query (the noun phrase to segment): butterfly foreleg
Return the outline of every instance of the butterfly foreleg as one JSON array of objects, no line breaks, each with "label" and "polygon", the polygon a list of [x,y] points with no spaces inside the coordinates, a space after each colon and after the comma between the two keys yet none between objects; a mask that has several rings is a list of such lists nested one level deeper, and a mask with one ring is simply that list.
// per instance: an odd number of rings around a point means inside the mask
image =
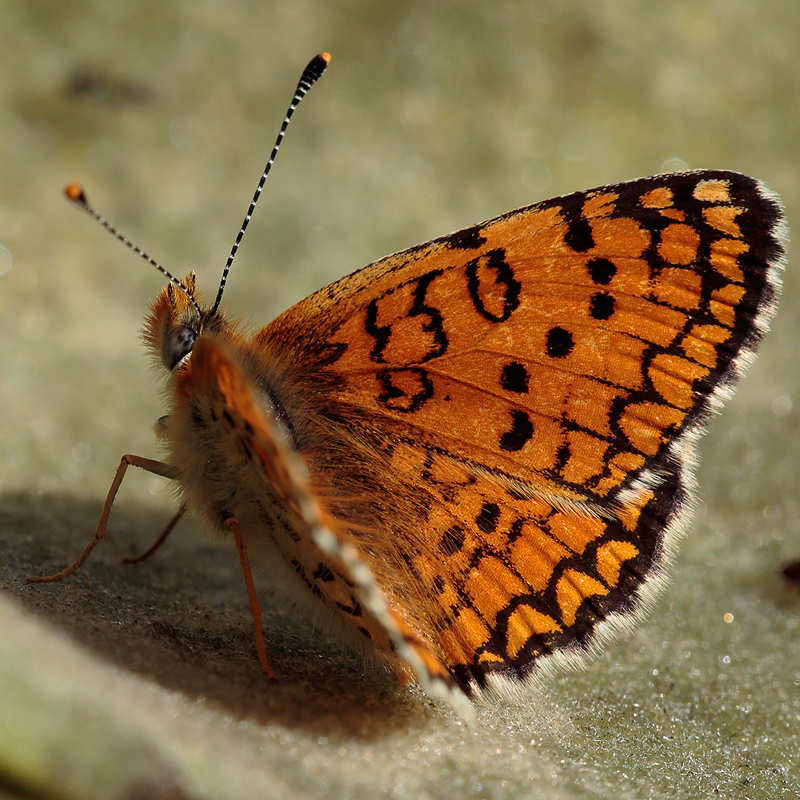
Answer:
[{"label": "butterfly foreleg", "polygon": [[[67,577],[82,567],[95,547],[100,541],[105,540],[108,522],[112,507],[128,467],[132,465],[151,473],[174,480],[177,476],[176,469],[162,462],[133,455],[127,454],[122,456],[113,481],[107,495],[95,533],[78,558],[69,566],[60,572],[47,576],[39,576],[27,578],[27,583],[36,583],[57,582]],[[173,523],[178,521],[174,518]]]}]

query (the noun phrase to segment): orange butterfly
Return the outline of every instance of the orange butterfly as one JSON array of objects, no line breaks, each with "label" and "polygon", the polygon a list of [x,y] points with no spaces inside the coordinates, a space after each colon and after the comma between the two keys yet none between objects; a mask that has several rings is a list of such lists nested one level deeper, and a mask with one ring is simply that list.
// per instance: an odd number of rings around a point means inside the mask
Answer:
[{"label": "orange butterfly", "polygon": [[[270,676],[248,560],[254,559],[268,581],[345,640],[382,659],[402,680],[414,680],[469,715],[468,697],[477,688],[510,686],[548,664],[573,663],[641,615],[659,589],[692,505],[694,444],[752,357],[776,307],[784,258],[785,223],[778,199],[760,182],[732,172],[702,171],[661,175],[548,200],[380,260],[320,290],[254,334],[244,332],[219,309],[228,269],[296,104],[325,70],[330,56],[323,54],[311,61],[301,80],[212,304],[205,304],[192,272],[182,281],[172,278],[155,300],[144,325],[144,339],[169,372],[170,407],[156,428],[167,455],[163,462],[124,455],[93,539],[76,563],[48,581],[77,570],[106,531],[109,513],[128,464],[176,480],[182,505],[162,540],[187,508],[213,531],[233,539],[240,556],[255,619],[258,655]],[[95,216],[78,187],[70,186],[67,195]]]}]

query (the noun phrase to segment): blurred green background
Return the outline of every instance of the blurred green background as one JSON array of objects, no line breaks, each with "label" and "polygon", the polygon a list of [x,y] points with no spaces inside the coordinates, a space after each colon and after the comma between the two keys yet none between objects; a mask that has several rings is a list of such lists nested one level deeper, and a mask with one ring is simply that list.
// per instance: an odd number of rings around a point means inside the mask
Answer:
[{"label": "blurred green background", "polygon": [[646,624],[579,674],[558,675],[526,693],[525,702],[482,705],[473,730],[415,691],[403,690],[300,626],[280,607],[265,608],[268,645],[282,684],[265,685],[255,662],[246,600],[233,556],[183,526],[158,558],[138,568],[121,568],[119,559],[149,544],[173,509],[165,485],[147,475],[128,476],[113,515],[111,540],[76,578],[59,586],[24,587],[24,575],[51,572],[71,561],[90,535],[121,453],[157,457],[151,423],[163,412],[159,390],[137,337],[143,313],[161,278],[61,198],[63,185],[78,180],[101,212],[175,274],[196,269],[201,286],[212,292],[301,70],[315,52],[331,51],[332,65],[298,112],[228,284],[226,305],[259,325],[323,284],[391,252],[550,196],[676,168],[736,169],[766,180],[785,200],[790,223],[797,217],[800,110],[800,4],[780,0],[445,2],[246,1],[72,2],[4,0],[0,5],[0,586],[0,796],[50,798],[479,798],[800,798],[800,597],[777,572],[800,553],[797,336],[798,278],[788,269],[780,315],[739,392],[702,442],[701,507],[674,569],[674,579]]}]

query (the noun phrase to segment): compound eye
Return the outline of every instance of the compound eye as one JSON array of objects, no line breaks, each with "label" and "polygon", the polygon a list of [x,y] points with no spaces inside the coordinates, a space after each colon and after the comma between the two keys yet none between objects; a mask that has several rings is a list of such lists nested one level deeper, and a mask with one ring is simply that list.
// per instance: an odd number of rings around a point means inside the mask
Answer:
[{"label": "compound eye", "polygon": [[180,326],[171,330],[165,338],[162,347],[162,363],[171,371],[186,355],[190,353],[196,340],[197,336],[196,331],[184,326]]}]

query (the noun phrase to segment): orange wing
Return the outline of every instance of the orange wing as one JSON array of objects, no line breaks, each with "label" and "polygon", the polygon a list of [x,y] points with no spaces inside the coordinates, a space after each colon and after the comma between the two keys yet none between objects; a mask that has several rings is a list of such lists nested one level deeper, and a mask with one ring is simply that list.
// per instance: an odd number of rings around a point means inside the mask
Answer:
[{"label": "orange wing", "polygon": [[693,444],[751,358],[775,308],[783,259],[784,218],[776,200],[760,182],[728,171],[664,175],[559,198],[519,210],[377,262],[319,291],[259,332],[253,344],[284,372],[274,389],[289,418],[302,408],[294,445],[308,462],[312,484],[327,494],[327,509],[346,528],[392,609],[467,693],[492,675],[526,676],[544,656],[582,652],[606,637],[647,604],[660,583],[691,504]]}]

